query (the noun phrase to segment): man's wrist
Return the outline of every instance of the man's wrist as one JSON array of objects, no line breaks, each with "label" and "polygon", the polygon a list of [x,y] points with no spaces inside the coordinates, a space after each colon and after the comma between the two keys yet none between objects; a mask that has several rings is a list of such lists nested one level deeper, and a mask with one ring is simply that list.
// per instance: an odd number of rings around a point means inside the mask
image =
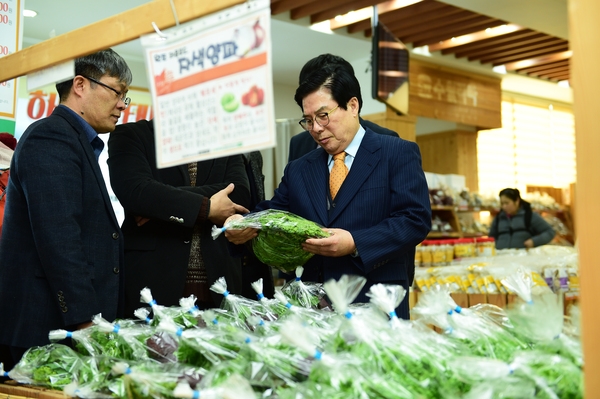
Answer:
[{"label": "man's wrist", "polygon": [[355,258],[359,257],[359,253],[357,248],[355,246],[355,249],[353,253],[351,253],[351,256]]}]

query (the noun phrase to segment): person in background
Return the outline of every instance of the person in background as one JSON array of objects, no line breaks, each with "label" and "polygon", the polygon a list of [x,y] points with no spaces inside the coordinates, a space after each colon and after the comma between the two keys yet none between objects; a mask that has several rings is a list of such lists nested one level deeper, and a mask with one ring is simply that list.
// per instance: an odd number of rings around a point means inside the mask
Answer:
[{"label": "person in background", "polygon": [[495,238],[496,249],[519,248],[526,248],[528,249],[550,243],[555,236],[555,232],[551,226],[537,213],[532,210],[531,204],[521,198],[519,190],[515,188],[504,188],[499,194],[501,210],[494,219],[490,228],[489,236]]},{"label": "person in background", "polygon": [[[421,162],[419,149],[416,143],[376,133],[359,125],[359,116],[362,100],[359,83],[353,73],[338,65],[329,65],[310,74],[297,88],[295,98],[303,113],[301,123],[321,147],[286,165],[283,177],[272,199],[261,203],[253,210],[276,209],[288,211],[323,226],[332,235],[321,239],[306,239],[303,249],[315,255],[304,266],[303,280],[317,282],[339,279],[343,274],[364,276],[366,283],[354,302],[368,302],[367,293],[372,285],[379,283],[402,285],[407,291],[414,274],[415,247],[426,237],[431,228],[431,212],[427,185]],[[254,228],[238,230],[228,229],[224,235],[233,243],[240,246],[258,235]],[[409,319],[408,294],[396,310],[399,317]],[[242,218],[238,214],[228,219]]]},{"label": "person in background", "polygon": [[[243,256],[242,261],[242,295],[247,298],[252,299],[257,299],[257,292],[252,288],[252,284],[261,278],[263,279],[263,295],[268,298],[273,298],[275,290],[274,285],[274,281],[272,268],[259,260],[252,251],[246,251]],[[251,199],[249,208],[252,209],[259,203],[265,200],[265,196],[263,166],[263,159],[260,151],[254,151],[243,155],[250,186]]]},{"label": "person in background", "polygon": [[3,133],[0,133],[0,238],[1,240],[3,218],[6,201],[6,192],[10,171],[10,164],[14,151],[16,147],[17,141],[13,135],[4,131]]},{"label": "person in background", "polygon": [[211,238],[211,230],[214,225],[221,226],[226,218],[237,213],[247,213],[250,202],[250,190],[244,162],[242,155],[232,156],[158,169],[156,158],[154,127],[153,121],[141,120],[137,122],[119,125],[108,141],[108,164],[111,185],[125,212],[125,217],[122,228],[125,239],[125,316],[133,318],[135,309],[148,305],[140,303],[140,291],[147,286],[158,304],[166,306],[177,306],[181,298],[195,295],[199,308],[219,308],[223,296],[210,291],[210,287],[219,277],[225,277],[228,291],[240,295],[242,287],[241,259],[229,255],[226,237]]},{"label": "person in background", "polygon": [[0,360],[8,371],[29,347],[49,344],[48,332],[57,329],[74,330],[90,326],[92,316],[99,314],[110,321],[122,315],[120,306],[123,263],[123,237],[97,160],[105,144],[97,135],[113,131],[121,114],[129,104],[127,93],[133,76],[126,62],[114,50],[108,49],[75,59],[75,78],[56,84],[60,102],[51,115],[30,125],[20,139],[11,161],[2,238],[0,242]]},{"label": "person in background", "polygon": [[[328,65],[336,65],[346,69],[349,73],[354,75],[354,70],[351,64],[342,57],[327,53],[318,56],[308,61],[301,70],[299,76],[299,84],[301,84],[310,74],[323,68]],[[290,140],[288,159],[288,163],[301,157],[307,153],[317,148],[318,144],[311,135],[309,131],[306,130],[293,136]],[[399,137],[397,133],[389,129],[380,126],[370,121],[364,120],[359,116],[360,125],[367,130],[367,128],[377,133],[395,137]]]}]

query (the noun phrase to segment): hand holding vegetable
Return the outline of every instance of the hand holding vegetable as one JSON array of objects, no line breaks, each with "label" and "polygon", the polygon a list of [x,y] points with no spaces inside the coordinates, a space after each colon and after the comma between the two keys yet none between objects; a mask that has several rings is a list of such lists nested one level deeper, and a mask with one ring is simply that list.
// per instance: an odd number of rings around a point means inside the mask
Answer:
[{"label": "hand holding vegetable", "polygon": [[311,253],[331,257],[339,257],[351,254],[357,249],[351,233],[345,230],[341,229],[328,228],[323,230],[332,235],[325,238],[309,238],[302,245],[304,250]]},{"label": "hand holding vegetable", "polygon": [[[238,245],[243,244],[250,240],[254,238],[258,235],[258,229],[254,228],[250,228],[238,229],[233,228],[225,230],[225,236],[228,240],[234,244]],[[242,215],[237,214],[232,216],[231,216],[225,220],[224,225],[227,225],[236,220],[244,218]]]}]

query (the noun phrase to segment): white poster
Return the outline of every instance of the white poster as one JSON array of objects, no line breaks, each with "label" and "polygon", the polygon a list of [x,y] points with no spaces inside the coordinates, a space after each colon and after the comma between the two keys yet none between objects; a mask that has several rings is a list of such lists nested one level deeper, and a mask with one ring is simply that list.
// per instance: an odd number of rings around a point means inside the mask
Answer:
[{"label": "white poster", "polygon": [[270,9],[268,0],[254,0],[243,4],[158,33],[142,37],[142,44],[145,48],[154,112],[157,158],[159,168],[275,147],[275,126],[271,60]]},{"label": "white poster", "polygon": [[[20,49],[22,22],[21,14],[23,5],[21,0],[2,0],[0,3],[0,57],[15,53]],[[0,83],[0,118],[14,120],[16,112],[17,92],[17,79],[12,79]]]}]

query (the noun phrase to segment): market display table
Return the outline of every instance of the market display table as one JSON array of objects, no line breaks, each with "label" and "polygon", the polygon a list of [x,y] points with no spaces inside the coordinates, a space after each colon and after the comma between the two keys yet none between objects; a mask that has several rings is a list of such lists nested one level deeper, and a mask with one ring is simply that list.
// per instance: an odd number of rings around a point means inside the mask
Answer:
[{"label": "market display table", "polygon": [[13,381],[7,381],[0,384],[0,399],[65,399],[66,397],[62,391],[53,390],[45,388],[19,384]]}]

